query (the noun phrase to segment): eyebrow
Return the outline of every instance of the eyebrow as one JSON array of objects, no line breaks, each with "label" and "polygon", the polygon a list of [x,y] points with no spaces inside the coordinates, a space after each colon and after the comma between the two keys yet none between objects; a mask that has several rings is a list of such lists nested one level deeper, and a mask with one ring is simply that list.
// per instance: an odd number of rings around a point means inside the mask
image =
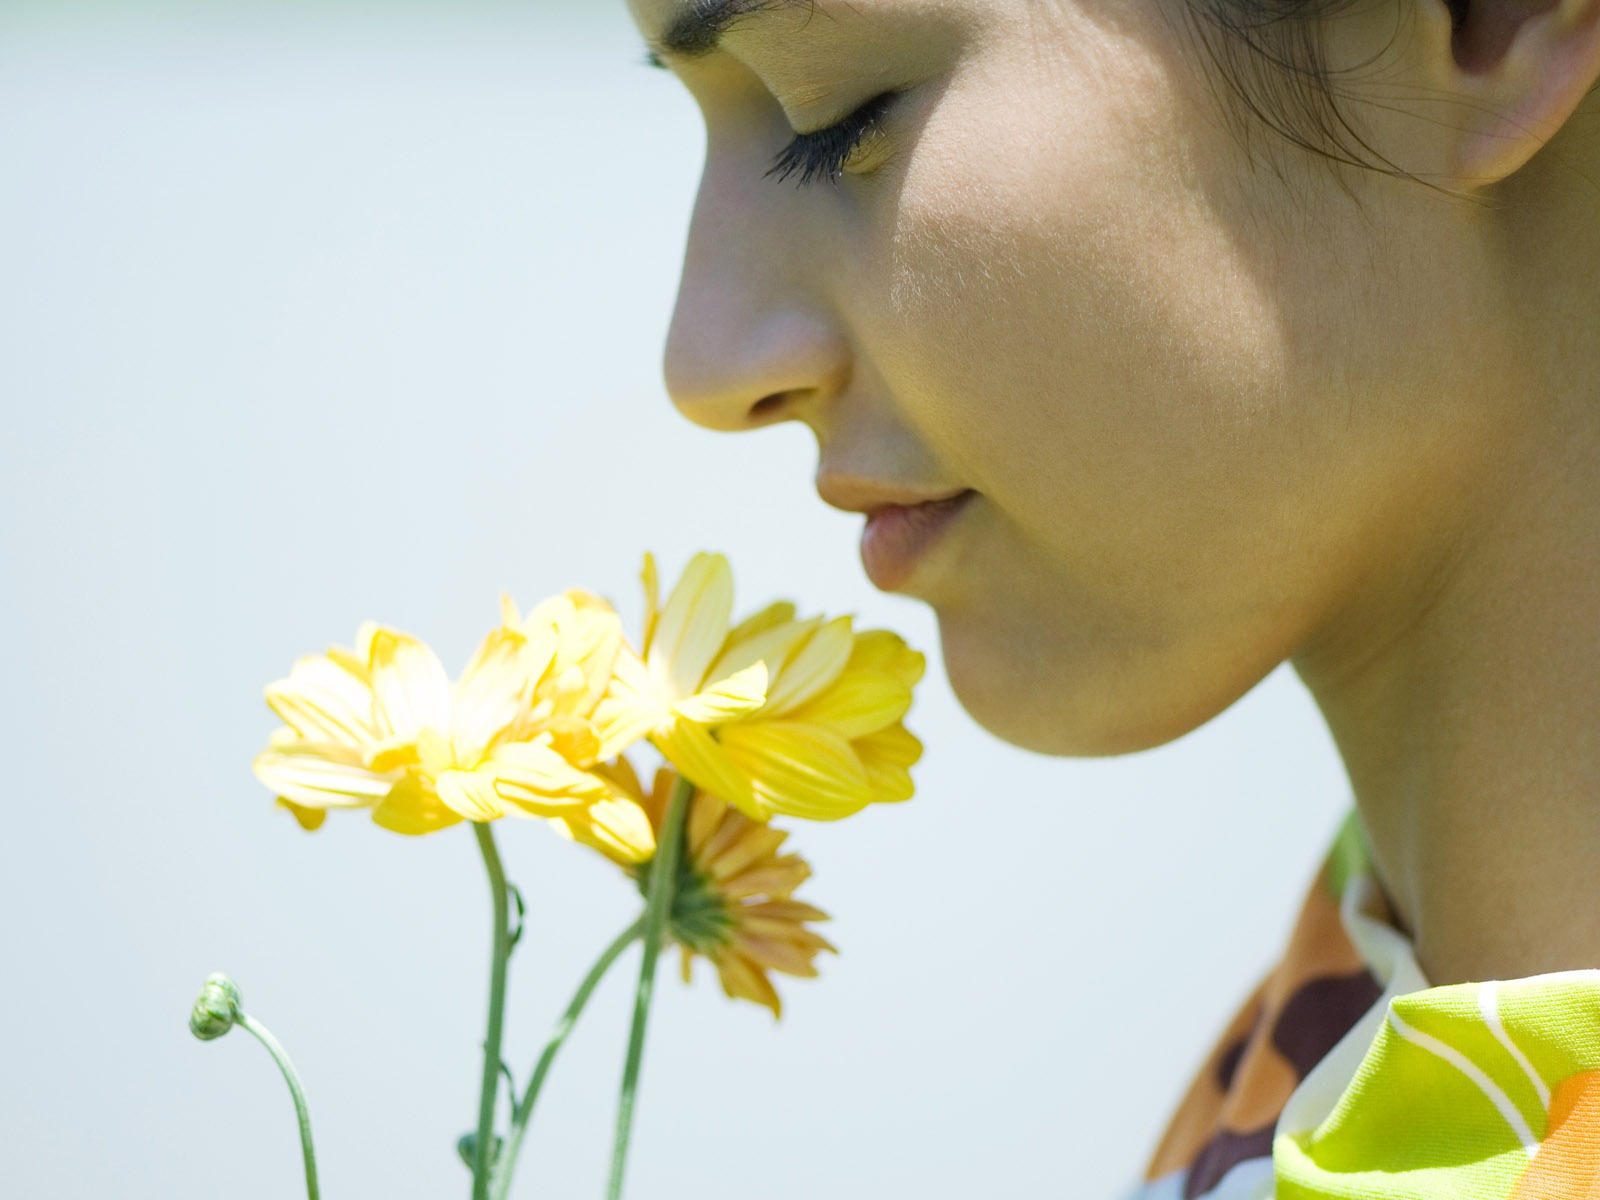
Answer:
[{"label": "eyebrow", "polygon": [[652,66],[665,68],[664,57],[695,58],[706,56],[717,49],[725,33],[742,17],[783,9],[812,9],[816,0],[691,0],[686,9],[672,20],[659,38],[647,43],[645,61]]}]

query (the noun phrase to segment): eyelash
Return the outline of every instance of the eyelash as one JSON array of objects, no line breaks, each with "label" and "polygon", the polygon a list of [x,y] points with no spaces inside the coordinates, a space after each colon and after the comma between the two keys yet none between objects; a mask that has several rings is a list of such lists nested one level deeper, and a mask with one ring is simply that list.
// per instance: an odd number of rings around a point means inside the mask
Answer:
[{"label": "eyelash", "polygon": [[816,177],[825,176],[836,186],[842,174],[844,164],[866,137],[876,129],[880,120],[898,93],[886,92],[875,97],[833,126],[797,136],[774,159],[764,177],[775,176],[780,183],[796,172],[801,173],[796,186],[805,187]]}]

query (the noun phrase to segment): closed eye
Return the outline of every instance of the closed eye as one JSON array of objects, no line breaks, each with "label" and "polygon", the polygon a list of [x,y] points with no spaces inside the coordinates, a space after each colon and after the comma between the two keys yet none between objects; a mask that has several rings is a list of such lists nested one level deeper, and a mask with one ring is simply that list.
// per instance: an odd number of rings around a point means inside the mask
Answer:
[{"label": "closed eye", "polygon": [[879,94],[833,126],[820,130],[797,135],[774,159],[764,178],[776,175],[779,182],[798,172],[797,186],[805,186],[818,176],[825,176],[836,186],[851,155],[877,129],[882,118],[899,94],[891,91]]}]

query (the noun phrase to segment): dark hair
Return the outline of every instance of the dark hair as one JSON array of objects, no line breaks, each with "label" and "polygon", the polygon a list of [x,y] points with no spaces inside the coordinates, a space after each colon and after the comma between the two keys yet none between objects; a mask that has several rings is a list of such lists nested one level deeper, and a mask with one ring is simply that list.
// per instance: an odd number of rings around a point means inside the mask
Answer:
[{"label": "dark hair", "polygon": [[[1190,31],[1227,93],[1224,109],[1236,118],[1236,130],[1250,149],[1254,133],[1262,127],[1292,145],[1334,162],[1406,178],[1416,178],[1369,145],[1342,109],[1337,74],[1328,64],[1320,36],[1323,23],[1353,6],[1356,0],[1191,0],[1186,7]],[[1460,28],[1469,0],[1447,0],[1454,28]]]}]

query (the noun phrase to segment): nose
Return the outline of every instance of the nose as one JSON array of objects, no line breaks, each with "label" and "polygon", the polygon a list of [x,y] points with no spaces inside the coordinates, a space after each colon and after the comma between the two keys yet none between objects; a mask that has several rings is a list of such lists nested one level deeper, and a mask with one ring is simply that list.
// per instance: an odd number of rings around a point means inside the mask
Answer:
[{"label": "nose", "polygon": [[852,367],[848,343],[837,316],[820,291],[826,251],[814,246],[815,218],[754,172],[760,191],[734,179],[719,187],[713,164],[708,160],[691,222],[680,283],[665,350],[663,372],[668,393],[678,410],[697,424],[720,431],[741,431],[797,418],[817,429],[830,401],[847,387]]}]

